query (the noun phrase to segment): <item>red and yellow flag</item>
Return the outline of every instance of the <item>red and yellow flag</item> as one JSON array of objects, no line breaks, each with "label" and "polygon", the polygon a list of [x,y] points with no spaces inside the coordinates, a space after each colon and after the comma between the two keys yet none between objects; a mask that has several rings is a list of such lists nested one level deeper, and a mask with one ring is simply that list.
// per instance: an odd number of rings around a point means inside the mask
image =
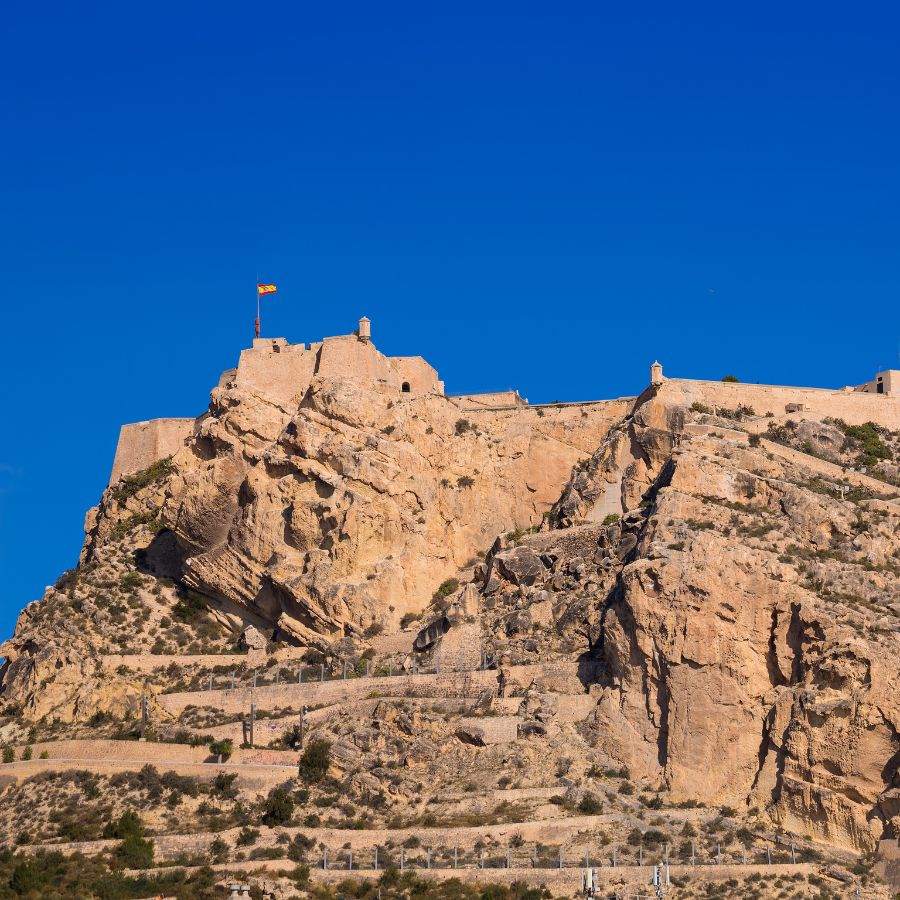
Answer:
[{"label": "red and yellow flag", "polygon": [[259,296],[266,294],[275,293],[277,292],[276,285],[272,284],[260,284],[258,283],[257,287]]}]

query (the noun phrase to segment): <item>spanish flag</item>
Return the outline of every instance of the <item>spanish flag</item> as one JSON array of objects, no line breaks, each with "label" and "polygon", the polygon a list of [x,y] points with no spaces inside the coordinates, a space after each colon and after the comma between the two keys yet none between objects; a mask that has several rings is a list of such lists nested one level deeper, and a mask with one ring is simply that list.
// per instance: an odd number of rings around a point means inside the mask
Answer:
[{"label": "spanish flag", "polygon": [[259,296],[266,294],[276,293],[277,289],[275,284],[260,284],[258,283],[257,287]]}]

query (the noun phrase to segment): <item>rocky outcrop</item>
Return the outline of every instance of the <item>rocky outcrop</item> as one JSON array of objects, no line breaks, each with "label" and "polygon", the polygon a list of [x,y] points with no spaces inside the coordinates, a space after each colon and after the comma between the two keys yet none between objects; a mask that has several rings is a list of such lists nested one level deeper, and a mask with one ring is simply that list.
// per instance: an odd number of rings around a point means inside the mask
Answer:
[{"label": "rocky outcrop", "polygon": [[395,625],[405,613],[421,611],[438,584],[491,542],[499,530],[536,523],[557,496],[574,462],[587,456],[626,409],[625,401],[581,413],[564,409],[544,415],[482,411],[464,413],[450,400],[438,394],[409,397],[378,383],[335,377],[314,379],[297,409],[227,382],[214,391],[209,413],[198,425],[196,437],[172,461],[172,473],[164,481],[122,501],[120,484],[112,486],[90,521],[85,560],[129,517],[152,515],[177,537],[183,583],[260,615],[277,628],[276,635],[306,644],[375,625]]}]

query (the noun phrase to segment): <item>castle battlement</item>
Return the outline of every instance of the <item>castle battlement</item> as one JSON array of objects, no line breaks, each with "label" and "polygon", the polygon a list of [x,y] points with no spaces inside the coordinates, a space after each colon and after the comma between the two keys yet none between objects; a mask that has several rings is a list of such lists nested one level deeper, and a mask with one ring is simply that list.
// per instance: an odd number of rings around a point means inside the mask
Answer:
[{"label": "castle battlement", "polygon": [[[385,356],[372,343],[370,319],[362,317],[355,332],[308,343],[291,344],[283,337],[253,339],[252,346],[241,351],[237,368],[222,373],[218,387],[231,386],[253,392],[289,410],[297,408],[315,378],[354,378],[396,392],[398,401],[404,397],[446,396],[437,370],[421,356]],[[662,365],[657,361],[650,366],[650,389],[659,391],[676,403],[730,407],[751,406],[759,416],[792,414],[799,418],[842,418],[851,425],[870,421],[900,430],[900,370],[887,370],[876,374],[872,381],[837,389],[767,385],[664,377]],[[189,418],[164,418],[122,426],[111,476],[111,482],[178,451],[193,434],[198,420]],[[618,401],[585,401],[579,404],[543,404],[532,406],[514,390],[451,396],[447,399],[468,412],[507,412],[540,415],[539,409],[609,403]]]}]

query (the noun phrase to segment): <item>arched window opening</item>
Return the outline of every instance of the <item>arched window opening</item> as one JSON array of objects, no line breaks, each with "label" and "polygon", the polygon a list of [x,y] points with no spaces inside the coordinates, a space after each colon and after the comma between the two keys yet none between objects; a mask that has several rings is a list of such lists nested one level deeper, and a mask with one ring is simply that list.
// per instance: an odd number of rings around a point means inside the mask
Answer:
[{"label": "arched window opening", "polygon": [[402,385],[402,389],[401,387],[402,392],[409,393],[410,391],[410,386],[409,382],[403,382]]}]

